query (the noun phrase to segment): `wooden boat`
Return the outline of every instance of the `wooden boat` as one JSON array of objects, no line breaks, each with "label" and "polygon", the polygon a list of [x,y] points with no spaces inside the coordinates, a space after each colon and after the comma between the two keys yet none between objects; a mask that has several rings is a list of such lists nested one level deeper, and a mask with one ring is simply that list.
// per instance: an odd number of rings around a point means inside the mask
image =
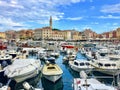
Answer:
[{"label": "wooden boat", "polygon": [[50,81],[55,83],[55,82],[61,78],[63,72],[61,68],[56,64],[48,63],[49,64],[45,64],[42,69],[42,71],[43,77],[44,77]]}]

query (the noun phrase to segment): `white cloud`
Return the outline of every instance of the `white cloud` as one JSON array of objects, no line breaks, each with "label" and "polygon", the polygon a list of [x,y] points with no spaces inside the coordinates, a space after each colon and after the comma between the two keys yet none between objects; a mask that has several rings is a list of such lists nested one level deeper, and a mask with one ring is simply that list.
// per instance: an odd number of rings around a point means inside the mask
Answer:
[{"label": "white cloud", "polygon": [[118,25],[118,23],[113,23],[113,27],[114,26]]},{"label": "white cloud", "polygon": [[91,8],[89,9],[94,10],[95,8],[95,6],[91,6]]},{"label": "white cloud", "polygon": [[[0,14],[3,18],[4,19],[3,22],[1,20],[0,22],[3,26],[6,25],[13,27],[14,26],[19,26],[17,27],[21,26],[22,28],[22,23],[31,22],[36,22],[40,24],[46,24],[50,23],[48,21],[50,16],[52,16],[54,21],[63,19],[64,15],[64,13],[59,11],[58,7],[62,5],[64,6],[65,5],[71,5],[73,3],[83,2],[86,0],[0,0],[0,12],[3,12],[1,13]],[[68,19],[75,20],[79,20],[83,18],[79,17],[77,18],[70,18]],[[29,28],[29,25],[28,26]]]},{"label": "white cloud", "polygon": [[97,18],[106,19],[120,19],[120,16],[107,15],[108,16],[100,16]]},{"label": "white cloud", "polygon": [[90,2],[93,2],[93,0],[90,0]]},{"label": "white cloud", "polygon": [[11,18],[6,18],[2,17],[2,19],[0,16],[0,23],[1,25],[14,26],[25,26],[20,23],[15,22],[10,19]]},{"label": "white cloud", "polygon": [[98,22],[93,22],[90,24],[94,25],[98,25],[100,23]]},{"label": "white cloud", "polygon": [[80,20],[84,18],[82,17],[69,17],[65,19],[72,20]]},{"label": "white cloud", "polygon": [[23,25],[23,24],[19,22],[19,23],[11,20],[11,18],[5,18],[1,16],[0,17],[0,30],[3,31],[9,29],[15,29],[15,30],[19,28],[25,27],[25,25]]},{"label": "white cloud", "polygon": [[116,4],[110,5],[106,5],[102,7],[101,12],[108,13],[120,13],[120,3]]}]

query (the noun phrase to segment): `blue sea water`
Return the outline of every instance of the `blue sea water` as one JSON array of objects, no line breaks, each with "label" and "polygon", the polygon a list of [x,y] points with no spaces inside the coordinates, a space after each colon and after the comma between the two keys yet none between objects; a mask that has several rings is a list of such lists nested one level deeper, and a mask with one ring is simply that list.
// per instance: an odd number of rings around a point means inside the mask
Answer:
[{"label": "blue sea water", "polygon": [[[79,78],[80,77],[78,72],[76,72],[72,70],[71,69],[68,65],[62,63],[62,59],[64,55],[60,55],[58,59],[57,57],[56,63],[60,66],[63,71],[63,73],[62,78],[55,83],[53,83],[49,81],[44,78],[43,78],[41,73],[35,77],[31,79],[25,80],[34,87],[38,87],[37,88],[41,87],[41,82],[42,84],[42,88],[43,86],[44,90],[73,90],[72,83],[73,83],[73,79],[75,78]],[[12,90],[19,90],[24,87],[22,87],[23,82],[20,83],[14,85],[16,86],[12,86],[15,88]],[[85,59],[86,61],[86,58],[79,53],[77,55],[77,59]],[[36,58],[36,56],[32,55],[34,56],[30,55],[29,58]],[[109,81],[108,79],[107,81]]]}]

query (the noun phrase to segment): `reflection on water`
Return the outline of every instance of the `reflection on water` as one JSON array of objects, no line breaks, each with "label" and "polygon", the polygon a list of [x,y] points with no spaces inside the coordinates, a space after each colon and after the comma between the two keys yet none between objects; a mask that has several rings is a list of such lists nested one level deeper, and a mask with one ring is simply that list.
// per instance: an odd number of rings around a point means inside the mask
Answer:
[{"label": "reflection on water", "polygon": [[65,65],[71,75],[75,78],[79,78],[80,76],[81,75],[77,72],[72,70],[69,66],[70,65]]},{"label": "reflection on water", "polygon": [[50,81],[49,81],[43,77],[41,79],[43,88],[45,89],[43,90],[63,90],[63,82],[61,77],[56,83],[54,83]]}]

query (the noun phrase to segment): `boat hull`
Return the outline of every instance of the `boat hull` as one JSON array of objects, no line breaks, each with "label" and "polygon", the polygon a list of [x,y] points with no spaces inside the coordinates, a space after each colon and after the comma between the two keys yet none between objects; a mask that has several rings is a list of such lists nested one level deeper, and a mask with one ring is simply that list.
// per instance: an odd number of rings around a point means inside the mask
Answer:
[{"label": "boat hull", "polygon": [[48,80],[54,83],[59,80],[62,76],[61,74],[59,75],[43,75],[43,77],[44,77]]},{"label": "boat hull", "polygon": [[70,66],[73,70],[78,72],[82,71],[82,70],[86,72],[87,74],[91,72],[93,68],[85,68],[81,67],[81,68],[74,66]]},{"label": "boat hull", "polygon": [[112,76],[115,75],[115,76],[120,74],[120,70],[112,69],[96,69],[94,70],[105,74],[112,75]]},{"label": "boat hull", "polygon": [[[79,72],[83,70],[88,74],[93,70],[93,67],[91,65],[87,66],[87,65],[80,66],[80,63],[77,64],[79,65],[75,65],[74,62],[76,61],[71,61],[70,60],[69,65],[71,68],[72,69],[77,72]],[[82,62],[85,63],[87,62]],[[78,60],[77,62],[79,62]]]},{"label": "boat hull", "polygon": [[34,77],[40,72],[37,70],[32,71],[34,72],[30,72],[19,76],[15,76],[13,79],[18,83],[30,78]]},{"label": "boat hull", "polygon": [[43,77],[44,77],[50,81],[54,83],[61,78],[59,77],[62,77],[62,73],[63,73],[62,69],[56,64],[52,64],[48,63],[50,64],[45,64],[42,69],[42,73]]}]

